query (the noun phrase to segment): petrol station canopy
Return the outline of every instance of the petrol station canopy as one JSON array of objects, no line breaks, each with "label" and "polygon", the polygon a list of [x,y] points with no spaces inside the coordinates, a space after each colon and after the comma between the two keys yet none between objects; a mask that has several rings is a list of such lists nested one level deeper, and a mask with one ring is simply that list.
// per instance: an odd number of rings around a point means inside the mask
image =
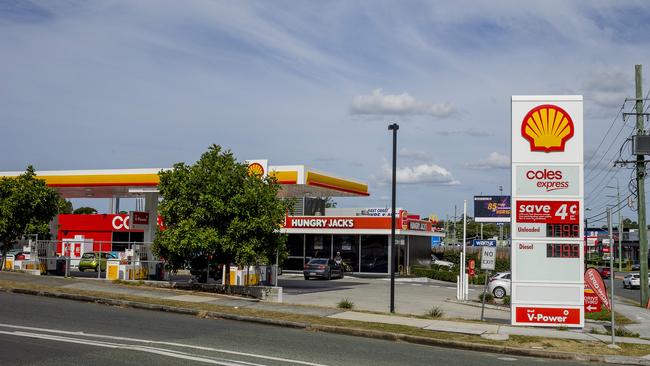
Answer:
[{"label": "petrol station canopy", "polygon": [[[158,191],[159,177],[158,173],[169,168],[147,168],[145,169],[119,169],[36,171],[37,177],[46,181],[47,185],[56,189],[63,198],[99,198],[132,197],[146,193]],[[344,197],[369,196],[367,184],[310,169],[303,165],[292,165],[290,166],[268,166],[269,176],[275,177],[281,186],[279,197]],[[16,177],[24,172],[0,172],[0,177]]]}]

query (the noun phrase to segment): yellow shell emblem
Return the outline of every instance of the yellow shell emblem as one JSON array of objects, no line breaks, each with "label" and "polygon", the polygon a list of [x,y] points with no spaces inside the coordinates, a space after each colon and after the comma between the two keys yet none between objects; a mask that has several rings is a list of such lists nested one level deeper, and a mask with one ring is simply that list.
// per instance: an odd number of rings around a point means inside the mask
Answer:
[{"label": "yellow shell emblem", "polygon": [[564,151],[566,142],[574,135],[574,124],[569,114],[564,110],[558,106],[546,104],[538,106],[529,111],[523,119],[521,130],[522,136],[530,142],[531,151],[540,151],[545,152]]},{"label": "yellow shell emblem", "polygon": [[252,176],[256,176],[260,177],[264,175],[264,169],[262,165],[258,163],[253,163],[248,166],[248,174]]}]

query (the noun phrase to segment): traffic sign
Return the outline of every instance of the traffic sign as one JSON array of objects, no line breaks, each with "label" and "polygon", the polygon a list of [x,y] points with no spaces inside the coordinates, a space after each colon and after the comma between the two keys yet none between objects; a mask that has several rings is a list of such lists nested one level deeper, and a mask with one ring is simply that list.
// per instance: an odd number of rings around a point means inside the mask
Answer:
[{"label": "traffic sign", "polygon": [[484,270],[495,270],[496,254],[496,247],[488,247],[484,246],[483,248],[482,246],[481,265],[481,269]]}]

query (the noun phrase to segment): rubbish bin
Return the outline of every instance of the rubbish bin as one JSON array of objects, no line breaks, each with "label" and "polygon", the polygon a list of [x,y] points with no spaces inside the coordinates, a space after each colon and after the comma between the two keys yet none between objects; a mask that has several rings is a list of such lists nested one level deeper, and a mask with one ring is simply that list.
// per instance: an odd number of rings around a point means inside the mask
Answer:
[{"label": "rubbish bin", "polygon": [[66,262],[65,258],[57,258],[56,263],[55,275],[60,276],[64,276],[65,274],[65,270]]},{"label": "rubbish bin", "polygon": [[156,266],[155,276],[155,280],[160,281],[164,280],[164,264],[162,263],[157,263]]}]

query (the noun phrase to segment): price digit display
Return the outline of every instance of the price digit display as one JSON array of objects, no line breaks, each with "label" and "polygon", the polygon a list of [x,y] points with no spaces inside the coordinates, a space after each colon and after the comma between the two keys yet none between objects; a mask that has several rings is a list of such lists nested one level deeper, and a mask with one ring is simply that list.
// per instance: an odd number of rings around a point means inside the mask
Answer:
[{"label": "price digit display", "polygon": [[580,258],[580,248],[579,244],[558,244],[552,243],[554,244],[549,243],[547,246],[547,258]]},{"label": "price digit display", "polygon": [[556,238],[580,238],[579,226],[578,224],[546,224],[546,236]]}]

